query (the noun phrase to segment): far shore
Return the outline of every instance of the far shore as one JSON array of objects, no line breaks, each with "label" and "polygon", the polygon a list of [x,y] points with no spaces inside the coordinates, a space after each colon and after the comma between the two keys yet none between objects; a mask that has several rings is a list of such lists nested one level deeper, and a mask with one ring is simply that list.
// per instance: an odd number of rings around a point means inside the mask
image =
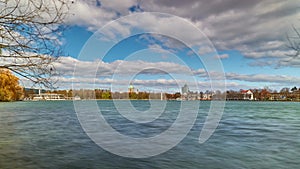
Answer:
[{"label": "far shore", "polygon": [[[31,100],[27,100],[9,101],[0,101],[0,103],[15,102],[43,102],[60,101],[104,101],[115,100],[120,101],[124,100],[129,101],[127,100],[134,101],[146,101],[150,100],[161,101],[201,101],[205,102],[216,101],[223,101],[219,99],[213,100],[179,100],[171,99],[167,100],[155,99],[87,99],[75,100],[69,99],[66,99],[62,100],[36,100],[38,101]],[[300,102],[300,100],[223,100],[225,101],[228,102]]]}]

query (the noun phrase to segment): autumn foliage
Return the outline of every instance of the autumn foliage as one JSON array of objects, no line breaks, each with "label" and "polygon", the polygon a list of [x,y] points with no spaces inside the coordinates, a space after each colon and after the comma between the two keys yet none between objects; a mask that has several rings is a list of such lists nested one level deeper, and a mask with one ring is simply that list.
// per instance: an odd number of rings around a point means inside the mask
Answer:
[{"label": "autumn foliage", "polygon": [[13,101],[20,100],[23,95],[23,90],[21,86],[19,86],[19,79],[8,70],[2,69],[0,69],[0,101]]}]

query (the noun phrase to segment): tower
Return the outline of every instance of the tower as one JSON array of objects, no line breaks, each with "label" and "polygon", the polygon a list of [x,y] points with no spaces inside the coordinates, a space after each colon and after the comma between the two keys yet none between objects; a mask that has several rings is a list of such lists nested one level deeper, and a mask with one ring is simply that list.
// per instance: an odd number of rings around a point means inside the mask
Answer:
[{"label": "tower", "polygon": [[185,84],[182,88],[182,94],[188,94],[189,92],[189,88],[187,84]]},{"label": "tower", "polygon": [[134,87],[131,82],[130,85],[128,89],[128,93],[133,93],[134,91]]}]

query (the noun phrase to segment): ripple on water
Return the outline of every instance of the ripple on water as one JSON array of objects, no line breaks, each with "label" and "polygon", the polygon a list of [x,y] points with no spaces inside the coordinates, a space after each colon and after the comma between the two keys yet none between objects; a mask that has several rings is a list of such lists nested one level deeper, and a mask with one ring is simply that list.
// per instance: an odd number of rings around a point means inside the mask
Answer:
[{"label": "ripple on water", "polygon": [[[132,159],[120,157],[112,154],[95,145],[83,131],[77,119],[72,102],[64,101],[62,102],[28,102],[0,103],[0,168],[100,168],[181,168],[294,168],[298,168],[300,164],[299,158],[300,154],[300,103],[282,102],[227,102],[220,124],[211,138],[203,144],[198,144],[198,138],[209,108],[209,102],[201,102],[198,118],[194,127],[184,140],[177,146],[165,153],[146,159]],[[180,107],[179,102],[170,102],[166,109],[166,113],[157,120],[151,123],[137,124],[132,123],[127,119],[122,118],[114,108],[112,101],[98,101],[105,117],[119,132],[137,137],[154,136],[167,129],[177,117],[177,111]],[[143,108],[143,102],[136,101],[132,103],[141,111],[150,109],[148,102]]]}]

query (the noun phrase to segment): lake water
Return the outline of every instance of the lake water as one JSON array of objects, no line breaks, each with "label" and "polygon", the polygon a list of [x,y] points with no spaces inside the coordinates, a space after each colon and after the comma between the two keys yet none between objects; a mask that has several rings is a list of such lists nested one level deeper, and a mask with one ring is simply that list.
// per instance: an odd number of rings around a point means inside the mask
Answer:
[{"label": "lake water", "polygon": [[[184,140],[170,150],[162,154],[149,158],[135,159],[118,156],[106,151],[94,143],[81,128],[74,109],[73,102],[69,101],[54,101],[52,102],[24,102],[0,103],[0,168],[71,168],[99,168],[103,169],[116,168],[152,168],[176,169],[190,168],[194,169],[205,168],[240,168],[299,168],[300,164],[300,103],[288,102],[227,102],[223,116],[217,129],[210,139],[202,145],[197,142],[211,102],[201,102],[198,117],[194,126]],[[128,120],[121,118],[113,107],[112,101],[98,101],[98,105],[105,109],[103,114],[112,127],[122,133],[134,137],[152,137],[166,130],[174,121],[177,115],[176,111],[180,105],[177,101],[168,101],[165,113],[157,120],[147,125],[133,124]],[[149,101],[132,101],[138,110],[145,110],[149,108]]]}]

